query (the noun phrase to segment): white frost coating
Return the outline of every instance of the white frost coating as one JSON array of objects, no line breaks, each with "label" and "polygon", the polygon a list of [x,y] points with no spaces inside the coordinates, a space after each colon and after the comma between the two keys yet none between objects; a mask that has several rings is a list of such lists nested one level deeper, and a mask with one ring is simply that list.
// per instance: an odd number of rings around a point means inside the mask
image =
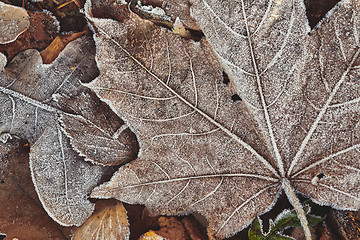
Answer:
[{"label": "white frost coating", "polygon": [[158,7],[154,7],[150,5],[142,5],[141,1],[138,1],[136,6],[140,11],[148,13],[154,16],[156,16],[165,20],[171,21],[171,17],[167,16],[165,11],[162,8]]},{"label": "white frost coating", "polygon": [[[98,166],[93,166],[86,163],[74,152],[67,138],[60,131],[58,117],[61,110],[51,105],[47,100],[51,98],[54,93],[59,91],[58,87],[63,85],[64,80],[71,81],[71,86],[75,86],[77,81],[80,81],[82,76],[76,78],[69,69],[75,64],[78,69],[80,58],[91,59],[91,52],[87,52],[92,45],[89,39],[82,38],[74,41],[68,45],[60,55],[60,57],[51,64],[42,64],[39,53],[35,50],[26,51],[14,58],[13,62],[9,63],[6,71],[0,73],[0,105],[3,109],[0,124],[1,141],[5,142],[9,135],[7,133],[13,134],[27,140],[30,144],[31,149],[30,158],[30,168],[35,189],[44,208],[55,221],[63,225],[80,225],[91,215],[94,205],[87,200],[87,195],[98,182],[104,169]],[[13,73],[17,76],[15,81],[9,73]],[[62,90],[71,90],[67,84]],[[33,85],[27,83],[28,78],[33,81]],[[88,62],[87,66],[92,62]]]},{"label": "white frost coating", "polygon": [[0,136],[0,142],[5,143],[7,143],[8,140],[13,138],[11,134],[7,133],[1,133]]},{"label": "white frost coating", "polygon": [[[353,0],[351,6],[341,6],[333,13],[332,18],[322,24],[320,31],[308,36],[309,27],[305,17],[305,9],[302,1],[259,1],[249,6],[242,1],[225,2],[204,0],[191,0],[194,14],[202,28],[207,39],[220,57],[233,64],[224,64],[233,83],[238,86],[239,95],[244,101],[244,106],[248,101],[257,109],[249,110],[252,114],[251,123],[256,123],[255,127],[269,151],[265,153],[262,149],[251,151],[251,157],[257,153],[265,156],[263,162],[271,162],[269,168],[282,174],[273,174],[283,184],[282,189],[296,209],[306,233],[307,239],[311,238],[303,209],[295,193],[300,192],[323,204],[330,204],[347,209],[359,208],[359,157],[356,147],[359,143],[358,127],[353,128],[360,115],[359,106],[354,104],[360,93],[358,82],[359,67],[354,64],[359,58],[358,44],[358,23],[354,23],[354,14],[360,7],[357,0]],[[197,64],[203,66],[206,58],[201,58],[198,64],[193,55],[197,50],[189,47],[188,57],[183,57],[181,50],[185,48],[169,36],[166,45],[157,37],[164,33],[152,34],[146,42],[146,52],[127,43],[129,37],[124,31],[138,28],[141,24],[129,20],[124,27],[94,21],[97,27],[98,66],[102,75],[88,86],[102,95],[104,99],[131,122],[141,138],[145,149],[137,160],[120,169],[118,174],[107,184],[93,190],[93,196],[102,198],[110,196],[131,203],[144,203],[155,212],[195,211],[209,217],[211,204],[215,202],[218,210],[222,203],[220,194],[228,194],[226,187],[233,189],[239,186],[239,194],[247,193],[252,195],[240,198],[254,200],[236,203],[240,197],[233,197],[233,206],[224,206],[223,216],[210,216],[209,230],[220,237],[230,236],[252,220],[243,216],[250,212],[254,216],[271,203],[272,197],[262,202],[262,191],[255,177],[248,183],[237,177],[238,184],[223,183],[218,176],[204,192],[200,193],[206,184],[196,189],[200,176],[193,172],[197,167],[208,174],[222,170],[222,166],[232,166],[246,159],[241,166],[246,167],[254,162],[245,157],[246,152],[239,149],[254,141],[244,141],[228,122],[228,111],[235,115],[239,109],[230,110],[231,105],[222,111],[224,120],[202,110],[210,105],[221,110],[225,104],[215,96],[231,96],[230,93],[218,94],[223,91],[221,81],[207,87],[201,79],[203,73],[196,68]],[[239,137],[236,148],[229,144],[223,149],[218,145],[201,152],[203,143],[215,137],[222,131],[234,138]],[[153,102],[161,96],[177,96],[177,109],[169,113],[172,100],[156,105],[149,101],[141,101],[134,97],[148,94],[150,89]],[[190,77],[182,80],[181,85],[175,85],[176,76],[170,76],[176,68],[187,69],[196,79]],[[330,40],[337,29],[341,29],[345,25],[346,35],[338,34],[340,44]],[[206,126],[206,131],[199,127],[199,146],[194,139],[186,138],[196,132],[193,126]],[[320,171],[329,176],[341,176],[337,179],[330,177],[312,180]],[[317,74],[320,70],[327,82],[328,89],[323,86]],[[186,178],[177,177],[178,169],[187,169]],[[309,107],[306,100],[318,103],[320,110]],[[214,124],[218,130],[202,139],[203,133],[213,129]],[[202,156],[218,146],[219,150],[210,155],[209,159]],[[327,54],[334,52],[338,50],[343,56],[332,55],[329,60]],[[256,166],[249,171],[265,170],[264,166]],[[188,117],[189,108],[195,109],[196,113]],[[157,62],[161,63],[160,75],[156,70]],[[140,67],[144,74],[132,74],[134,69],[138,72]],[[144,169],[156,176],[143,175]],[[236,156],[231,163],[229,157],[232,153]],[[342,104],[342,109],[329,108]],[[210,92],[205,97],[200,94],[206,91]],[[342,59],[353,59],[350,64]],[[170,67],[166,69],[166,56]],[[213,124],[209,128],[204,120]],[[189,59],[189,66],[182,65]],[[165,120],[174,124],[164,125]],[[182,163],[188,163],[191,161],[190,168]],[[180,109],[179,102],[186,107]],[[344,130],[338,135],[340,126]],[[210,197],[219,201],[208,201]],[[156,164],[148,163],[151,158]],[[243,167],[233,171],[238,173]],[[318,54],[322,60],[315,59]],[[197,120],[199,113],[203,118]],[[163,194],[166,190],[172,194]],[[136,52],[136,57],[129,53]],[[163,106],[170,106],[165,111]],[[158,157],[160,151],[164,156]],[[332,71],[327,69],[341,69]],[[144,64],[150,62],[151,66]],[[225,151],[228,155],[223,157]]]},{"label": "white frost coating", "polygon": [[[52,23],[56,25],[57,31],[58,32],[60,32],[60,23],[57,19],[52,12],[46,9],[42,9],[44,10],[41,12],[43,12],[50,16],[53,20],[53,22]],[[33,2],[40,2],[44,0],[42,0],[36,0]],[[65,34],[67,34],[67,32],[62,33]],[[73,32],[68,32],[71,33]]]},{"label": "white frost coating", "polygon": [[284,179],[282,183],[282,186],[286,195],[287,195],[289,201],[295,209],[299,218],[300,222],[302,226],[307,240],[311,240],[311,234],[308,222],[303,208],[299,200],[296,195],[295,191],[294,190],[291,186],[289,181],[286,179]]},{"label": "white frost coating", "polygon": [[0,72],[3,71],[3,70],[7,63],[7,59],[5,55],[4,54],[0,52]]},{"label": "white frost coating", "polygon": [[20,7],[10,5],[0,2],[0,44],[6,44],[12,42],[22,33],[27,30],[30,25],[29,16],[26,10]]}]

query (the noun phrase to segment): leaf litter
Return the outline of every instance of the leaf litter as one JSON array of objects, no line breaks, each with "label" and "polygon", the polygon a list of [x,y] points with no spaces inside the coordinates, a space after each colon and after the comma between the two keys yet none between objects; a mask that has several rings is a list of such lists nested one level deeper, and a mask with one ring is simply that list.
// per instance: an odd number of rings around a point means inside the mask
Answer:
[{"label": "leaf litter", "polygon": [[[72,98],[78,94],[79,99],[95,99],[89,90],[67,88],[67,79],[60,86],[67,94],[52,93],[38,94],[45,88],[38,81],[39,89],[23,87],[34,85],[10,67],[0,78],[4,84],[1,88],[7,107],[2,109],[6,120],[0,126],[4,142],[10,132],[30,141],[32,157],[30,161],[36,168],[32,167],[34,184],[48,214],[63,225],[65,219],[77,225],[87,219],[74,213],[57,216],[59,210],[74,207],[67,198],[76,192],[67,190],[68,168],[64,160],[59,175],[66,183],[54,185],[55,176],[47,176],[47,184],[56,190],[55,197],[49,195],[49,191],[39,191],[38,186],[44,184],[36,178],[58,164],[57,146],[49,151],[49,140],[56,135],[58,144],[65,146],[66,152],[78,164],[84,164],[81,156],[90,162],[107,165],[120,164],[109,161],[114,155],[98,150],[96,138],[86,146],[91,134],[107,139],[102,145],[125,131],[122,147],[130,146],[128,160],[134,158],[137,148],[131,135],[131,129],[136,132],[141,148],[137,159],[121,168],[110,182],[95,189],[91,196],[101,198],[114,197],[124,202],[145,204],[153,214],[180,214],[196,212],[205,216],[209,222],[208,232],[219,237],[229,236],[247,226],[255,216],[271,209],[280,192],[284,191],[295,208],[308,239],[310,239],[307,220],[296,193],[306,194],[319,204],[331,205],[340,209],[358,209],[359,205],[358,132],[358,117],[359,39],[359,2],[343,0],[309,36],[303,1],[259,1],[253,4],[242,1],[238,4],[191,0],[191,13],[207,37],[198,43],[184,40],[133,15],[121,24],[111,20],[93,18],[87,13],[96,28],[97,56],[101,76],[88,85],[120,116],[124,118],[128,125],[123,125],[120,119],[113,116],[104,126],[98,116],[81,110],[84,105],[71,104]],[[14,114],[32,105],[36,107],[35,114],[27,113],[15,120]],[[230,78],[230,84],[224,85],[221,80],[223,67]],[[28,128],[26,119],[35,119],[35,127]],[[14,61],[14,65],[29,57],[25,53]],[[99,181],[99,177],[88,186],[86,193]],[[31,62],[22,69],[38,65]],[[80,197],[83,201],[86,195],[83,190]],[[46,121],[37,122],[44,114]],[[91,133],[86,137],[81,136],[82,132]],[[59,209],[54,202],[61,201]],[[87,165],[93,170],[98,167]],[[16,86],[20,80],[25,82]]]}]

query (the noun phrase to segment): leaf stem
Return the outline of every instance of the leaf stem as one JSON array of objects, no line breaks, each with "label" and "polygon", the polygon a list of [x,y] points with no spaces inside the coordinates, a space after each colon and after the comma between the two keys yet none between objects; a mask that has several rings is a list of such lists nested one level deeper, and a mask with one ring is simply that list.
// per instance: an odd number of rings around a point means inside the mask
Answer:
[{"label": "leaf stem", "polygon": [[291,186],[289,180],[285,178],[282,181],[282,186],[290,202],[296,211],[297,214],[304,231],[305,236],[306,240],[311,240],[311,234],[308,222],[306,216],[305,212],[302,205],[297,197],[295,192]]}]

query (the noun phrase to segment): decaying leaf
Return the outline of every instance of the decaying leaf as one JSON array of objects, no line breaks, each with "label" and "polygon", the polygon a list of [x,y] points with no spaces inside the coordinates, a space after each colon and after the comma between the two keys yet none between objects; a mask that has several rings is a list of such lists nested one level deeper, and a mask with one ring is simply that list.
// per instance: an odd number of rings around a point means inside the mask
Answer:
[{"label": "decaying leaf", "polygon": [[182,220],[182,222],[187,231],[189,235],[192,240],[206,240],[208,239],[205,228],[194,218],[195,217],[191,215],[186,217]]},{"label": "decaying leaf", "polygon": [[9,43],[13,41],[22,33],[27,30],[30,24],[29,20],[29,16],[25,9],[0,2],[0,44],[4,44]]},{"label": "decaying leaf", "polygon": [[[130,160],[134,154],[133,148],[125,146],[120,139],[128,139],[126,128],[115,114],[109,108],[97,109],[104,105],[87,89],[81,85],[81,81],[88,81],[97,75],[97,69],[93,57],[94,47],[93,42],[88,38],[81,38],[69,44],[55,61],[51,65],[43,64],[39,51],[33,50],[26,51],[16,57],[12,61],[0,76],[0,106],[2,106],[0,113],[0,133],[14,134],[30,142],[30,166],[33,182],[41,202],[48,213],[54,220],[63,225],[81,225],[92,213],[94,206],[87,198],[92,188],[98,184],[106,168],[85,162],[79,155],[84,155],[86,160],[96,162],[99,155],[105,161],[112,163],[112,161],[121,162]],[[91,141],[83,142],[81,138],[85,136],[93,140],[98,140],[96,145],[92,145]],[[59,121],[62,117],[63,130]],[[107,159],[115,156],[120,159]],[[87,151],[82,151],[85,144]],[[82,131],[81,137],[77,131]],[[116,148],[111,147],[116,144]]]},{"label": "decaying leaf", "polygon": [[92,240],[101,240],[105,239],[112,240],[123,240],[128,239],[129,233],[128,223],[126,211],[122,203],[117,201],[100,201],[96,203],[96,208],[93,215],[80,227],[74,231],[73,240],[81,240],[85,239]]},{"label": "decaying leaf", "polygon": [[158,219],[160,229],[154,232],[158,233],[157,234],[165,238],[165,239],[180,240],[189,240],[191,239],[186,230],[184,226],[180,221],[173,217],[163,217],[163,216]]},{"label": "decaying leaf", "polygon": [[129,15],[128,3],[124,0],[119,0],[121,1],[115,0],[91,0],[93,8],[92,14],[96,17],[103,18],[111,18],[120,21],[122,21],[128,17]]},{"label": "decaying leaf", "polygon": [[6,234],[6,240],[18,239],[25,240],[41,239],[58,240],[65,240],[69,238],[70,232],[68,229],[63,229],[50,218],[41,205],[31,180],[28,158],[29,152],[29,148],[27,142],[8,135],[9,140],[5,143],[0,142],[0,228],[0,232]]},{"label": "decaying leaf", "polygon": [[[215,54],[214,56],[205,40],[198,43],[184,40],[133,16],[125,23],[89,17],[96,27],[97,59],[101,75],[88,85],[93,90],[128,122],[140,139],[141,149],[137,159],[119,169],[110,182],[96,188],[90,196],[97,198],[115,198],[124,202],[145,204],[153,213],[179,214],[198,212],[208,219],[210,232],[218,237],[225,237],[231,235],[247,226],[253,218],[271,208],[280,192],[284,191],[295,208],[303,226],[307,239],[311,239],[307,221],[296,192],[307,195],[319,204],[326,204],[342,209],[360,209],[360,146],[359,129],[360,69],[359,64],[360,2],[355,0],[343,0],[313,33],[309,34],[310,28],[307,23],[304,4],[302,0],[284,1],[227,1],[191,0],[191,12],[198,22]],[[222,83],[217,58],[232,80],[230,85]],[[233,86],[239,94],[234,94]]]},{"label": "decaying leaf", "polygon": [[341,238],[346,239],[359,239],[360,237],[360,211],[354,212],[351,211],[345,212],[335,210],[331,212],[329,217],[331,225],[329,223],[329,226],[331,230],[336,229],[337,234],[341,236]]}]

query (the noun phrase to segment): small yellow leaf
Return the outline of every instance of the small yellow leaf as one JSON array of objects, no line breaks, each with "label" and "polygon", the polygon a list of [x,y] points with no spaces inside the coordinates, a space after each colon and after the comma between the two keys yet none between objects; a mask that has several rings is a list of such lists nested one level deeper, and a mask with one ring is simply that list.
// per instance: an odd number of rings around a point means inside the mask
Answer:
[{"label": "small yellow leaf", "polygon": [[150,231],[142,235],[138,240],[166,240],[166,238],[164,238],[156,234],[154,231],[150,230]]},{"label": "small yellow leaf", "polygon": [[74,34],[58,35],[52,42],[41,54],[43,61],[45,64],[49,64],[55,60],[68,43],[84,35],[85,35],[86,31],[82,31],[84,32],[72,33]]},{"label": "small yellow leaf", "polygon": [[129,233],[128,223],[126,210],[121,202],[113,200],[103,200],[96,203],[96,209],[93,215],[80,227],[75,230],[73,240],[81,240],[85,239],[90,240],[98,240],[102,239],[113,240],[119,240],[128,239]]},{"label": "small yellow leaf", "polygon": [[182,37],[185,38],[190,38],[190,36],[191,36],[189,31],[187,30],[186,29],[179,18],[176,18],[175,22],[173,26],[173,33],[177,34]]}]

